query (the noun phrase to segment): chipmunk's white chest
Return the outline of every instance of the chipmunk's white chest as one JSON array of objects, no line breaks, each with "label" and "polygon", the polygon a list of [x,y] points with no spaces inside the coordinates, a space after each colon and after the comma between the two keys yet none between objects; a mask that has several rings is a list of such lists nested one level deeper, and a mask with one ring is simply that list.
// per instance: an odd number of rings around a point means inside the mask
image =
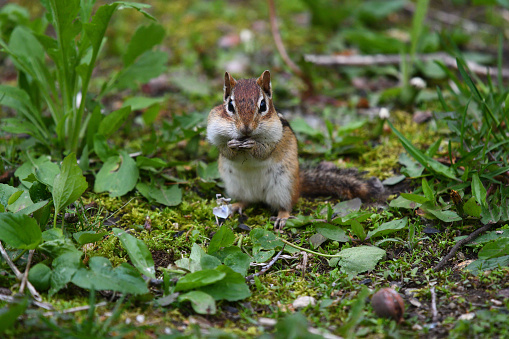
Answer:
[{"label": "chipmunk's white chest", "polygon": [[291,210],[291,195],[293,184],[289,173],[284,167],[284,163],[275,162],[273,159],[261,160],[252,159],[247,154],[246,157],[240,157],[234,160],[230,160],[222,157],[219,169],[227,190],[228,195],[238,201],[247,203],[264,202],[276,210],[283,209]]}]

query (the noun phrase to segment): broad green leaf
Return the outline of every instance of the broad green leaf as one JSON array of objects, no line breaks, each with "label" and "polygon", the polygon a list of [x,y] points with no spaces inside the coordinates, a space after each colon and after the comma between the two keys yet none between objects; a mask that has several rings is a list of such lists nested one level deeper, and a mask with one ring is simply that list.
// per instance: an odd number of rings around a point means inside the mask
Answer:
[{"label": "broad green leaf", "polygon": [[35,249],[42,242],[42,233],[36,221],[27,215],[21,214],[14,214],[10,212],[0,213],[0,239],[13,248],[30,250],[31,249]]},{"label": "broad green leaf", "polygon": [[73,252],[67,252],[55,258],[52,263],[53,271],[50,278],[51,287],[49,291],[50,296],[54,294],[64,287],[68,283],[70,282],[74,275],[82,266],[81,257],[84,254],[80,251]]},{"label": "broad green leaf", "polygon": [[83,23],[83,28],[87,36],[91,43],[93,49],[93,53],[92,62],[95,60],[100,49],[107,27],[112,15],[119,4],[113,3],[100,6],[93,17],[91,22],[87,22]]},{"label": "broad green leaf", "polygon": [[389,186],[397,184],[405,180],[406,176],[404,175],[398,175],[385,179],[382,183],[385,185]]},{"label": "broad green leaf", "polygon": [[38,164],[40,165],[35,164],[35,169],[34,173],[37,180],[47,186],[51,187],[53,186],[55,177],[60,173],[60,169],[57,164],[49,161]]},{"label": "broad green leaf", "polygon": [[283,318],[279,319],[275,327],[275,338],[280,339],[284,338],[301,339],[323,339],[324,336],[317,334],[313,334],[309,332],[309,328],[308,321],[304,315],[298,311],[294,313],[290,313]]},{"label": "broad green leaf", "polygon": [[190,301],[193,309],[196,313],[201,314],[216,314],[216,304],[214,298],[208,294],[200,291],[193,291],[182,294],[178,297],[179,302]]},{"label": "broad green leaf", "polygon": [[362,201],[358,198],[357,198],[349,200],[340,202],[341,203],[336,204],[333,208],[334,213],[341,217],[345,217],[354,212],[358,211],[362,205]]},{"label": "broad green leaf", "polygon": [[206,254],[201,257],[200,264],[203,270],[215,269],[217,266],[221,265],[221,261],[216,257],[211,255]]},{"label": "broad green leaf", "polygon": [[169,188],[158,188],[153,184],[149,185],[141,182],[136,185],[137,190],[146,198],[150,201],[155,201],[158,203],[168,206],[175,206],[179,205],[182,201],[182,191],[177,185],[173,185]]},{"label": "broad green leaf", "polygon": [[406,199],[417,203],[420,204],[422,204],[428,201],[428,200],[426,197],[419,195],[411,193],[401,193],[401,196]]},{"label": "broad green leaf", "polygon": [[[29,194],[32,201],[35,203],[46,200],[49,200],[52,196],[46,185],[38,181],[37,181],[32,184],[32,185],[29,190]],[[52,184],[53,184],[54,179],[53,177]]]},{"label": "broad green leaf", "polygon": [[2,334],[11,327],[18,321],[18,317],[22,315],[25,311],[29,305],[29,301],[27,297],[25,297],[18,302],[9,304],[9,305],[1,309],[0,310],[0,334]]},{"label": "broad green leaf", "polygon": [[165,168],[168,166],[168,162],[163,160],[159,158],[149,158],[142,156],[138,156],[136,159],[136,163],[138,168],[143,169],[160,169]]},{"label": "broad green leaf", "polygon": [[489,223],[495,223],[499,221],[501,217],[501,211],[500,207],[495,204],[491,204],[493,205],[487,206],[481,205],[481,223],[485,224],[485,225]]},{"label": "broad green leaf", "polygon": [[242,251],[239,247],[235,246],[231,246],[220,249],[219,251],[210,254],[218,258],[222,262],[230,255],[238,253],[242,253]]},{"label": "broad green leaf", "polygon": [[503,237],[505,238],[500,238],[494,241],[487,244],[479,251],[478,258],[481,259],[487,259],[509,255],[509,238]]},{"label": "broad green leaf", "polygon": [[[0,184],[0,204],[1,204],[5,207],[7,207],[9,203],[10,198],[15,194],[17,194],[21,195],[23,192],[23,190],[19,190],[19,189],[6,184]],[[19,192],[21,193],[16,193]]]},{"label": "broad green leaf", "polygon": [[123,196],[134,188],[139,177],[139,172],[134,160],[130,158],[129,154],[124,151],[120,151],[120,156],[110,157],[103,165],[97,175],[94,187],[94,191],[98,193],[106,191],[110,192],[110,196],[113,197]]},{"label": "broad green leaf", "polygon": [[119,74],[115,85],[118,89],[135,88],[140,84],[148,82],[149,80],[158,76],[166,70],[166,64],[168,60],[168,54],[160,51],[146,51],[132,64],[122,70]]},{"label": "broad green leaf", "polygon": [[238,252],[237,253],[233,253],[227,256],[224,261],[224,264],[229,267],[234,271],[240,274],[244,277],[247,275],[248,270],[250,266],[250,258],[246,253]]},{"label": "broad green leaf", "polygon": [[243,276],[239,273],[236,272],[229,267],[224,265],[223,265],[216,268],[215,270],[226,275],[218,282],[201,287],[200,290],[206,293],[211,295],[215,300],[222,300],[235,301],[244,299],[250,296],[251,294]]},{"label": "broad green leaf", "polygon": [[471,197],[463,206],[463,209],[466,214],[473,217],[478,218],[482,215],[481,214],[482,208],[476,202],[476,201],[475,197]]},{"label": "broad green leaf", "polygon": [[163,97],[144,97],[139,96],[135,97],[132,97],[124,101],[123,105],[124,107],[129,106],[131,106],[131,110],[134,111],[141,110],[147,108],[156,104],[164,102],[166,99]]},{"label": "broad green leaf", "polygon": [[16,213],[25,209],[29,207],[34,204],[30,198],[30,195],[28,191],[23,190],[22,192],[21,190],[21,195],[18,194],[20,193],[15,193],[9,200],[10,204],[8,205],[6,210],[10,211],[11,212],[16,212]]},{"label": "broad green leaf", "polygon": [[80,245],[88,244],[89,243],[93,243],[101,240],[105,237],[104,236],[108,234],[108,232],[105,232],[97,233],[94,231],[81,231],[79,232],[73,233],[73,237],[77,242]]},{"label": "broad green leaf", "polygon": [[107,162],[110,157],[114,157],[118,156],[118,152],[110,148],[108,144],[105,136],[101,134],[95,134],[93,138],[93,149],[102,162]]},{"label": "broad green leaf", "polygon": [[139,294],[145,294],[149,292],[145,282],[138,271],[131,265],[124,263],[117,267],[113,268],[111,263],[107,258],[101,257],[92,257],[89,261],[89,269],[81,268],[75,273],[71,282],[78,286],[86,289],[105,290],[111,290],[124,293]]},{"label": "broad green leaf", "polygon": [[315,223],[314,226],[317,232],[321,234],[323,236],[329,239],[341,242],[346,242],[350,241],[350,239],[344,230],[340,227],[336,225],[332,225],[327,223]]},{"label": "broad green leaf", "polygon": [[208,270],[202,270],[190,273],[178,280],[175,288],[175,292],[189,290],[212,284],[223,279],[226,275],[226,273],[219,271],[215,269],[210,269]]},{"label": "broad green leaf", "polygon": [[263,249],[267,250],[271,250],[277,247],[282,247],[283,243],[278,239],[276,238],[275,234],[269,231],[263,229],[255,228],[250,233],[250,237],[253,245],[257,245]]},{"label": "broad green leaf", "polygon": [[24,192],[25,191],[21,190],[16,192],[10,196],[7,202],[8,205],[11,205],[15,203],[18,199]]},{"label": "broad green leaf", "polygon": [[382,224],[374,230],[368,232],[367,237],[368,238],[372,238],[378,236],[383,236],[394,232],[401,229],[405,228],[407,224],[407,219],[406,217],[402,219],[397,219],[386,222]]},{"label": "broad green leaf", "polygon": [[63,208],[64,208],[75,201],[84,193],[88,186],[85,178],[82,174],[82,172],[77,163],[76,155],[72,152],[63,160],[60,172],[54,179],[52,193],[55,209],[55,216]]},{"label": "broad green leaf", "polygon": [[486,194],[487,194],[486,190],[481,182],[477,173],[472,174],[472,182],[471,184],[472,194],[475,198],[477,202],[478,203],[482,206],[487,207],[486,198]]},{"label": "broad green leaf", "polygon": [[345,272],[349,275],[355,275],[366,271],[373,270],[378,262],[384,257],[386,252],[384,250],[374,246],[360,246],[356,247],[350,248],[341,251],[338,255],[341,255],[338,265],[341,267],[341,271]]},{"label": "broad green leaf", "polygon": [[26,207],[14,213],[29,215],[30,215],[35,212],[38,211],[44,207],[48,204],[48,200],[44,200],[46,201],[41,201],[37,203],[29,205]]},{"label": "broad green leaf", "polygon": [[257,249],[253,249],[253,259],[258,263],[266,262],[267,261],[274,256],[275,252],[274,250],[265,251],[263,250]]},{"label": "broad green leaf", "polygon": [[47,162],[51,162],[51,156],[41,156],[33,161],[28,161],[22,164],[21,166],[17,168],[14,174],[21,182],[25,187],[30,188],[34,181],[29,181],[25,180],[32,174],[35,173],[36,168],[42,165]]},{"label": "broad green leaf", "polygon": [[141,240],[136,238],[129,234],[125,231],[118,228],[113,228],[114,235],[118,237],[122,245],[127,252],[131,261],[136,268],[143,274],[151,278],[155,278],[155,273],[154,262],[151,254],[146,244]]},{"label": "broad green leaf", "polygon": [[364,228],[360,222],[356,220],[351,220],[350,223],[350,227],[353,234],[358,237],[360,241],[364,241],[365,237],[366,239],[366,234]]},{"label": "broad green leaf", "polygon": [[202,269],[201,264],[201,258],[207,254],[205,252],[198,244],[194,243],[193,244],[191,249],[191,253],[189,258],[185,258],[177,260],[176,261],[175,263],[177,267],[183,268],[189,270],[190,272],[194,272],[199,271]]},{"label": "broad green leaf", "polygon": [[405,197],[400,196],[390,202],[389,206],[393,208],[398,208],[415,209],[421,206],[421,203],[417,203],[413,201],[403,198]]},{"label": "broad green leaf", "polygon": [[126,121],[128,117],[131,112],[131,107],[130,106],[126,107],[123,107],[113,112],[104,117],[99,125],[98,130],[98,134],[104,135],[106,137],[110,136],[120,128],[122,124]]},{"label": "broad green leaf", "polygon": [[50,288],[51,270],[45,263],[39,263],[34,266],[30,268],[28,278],[30,282],[38,291],[45,291]]},{"label": "broad green leaf", "polygon": [[127,50],[123,56],[123,61],[125,66],[128,66],[133,63],[136,58],[145,52],[152,49],[155,46],[161,43],[165,35],[165,31],[163,27],[157,23],[153,23],[147,26],[140,26],[136,31],[130,40],[128,45]]},{"label": "broad green leaf", "polygon": [[219,229],[214,235],[211,240],[208,249],[209,254],[213,253],[217,251],[222,247],[227,247],[233,244],[235,240],[235,236],[232,230],[227,225],[222,225]]},{"label": "broad green leaf", "polygon": [[469,271],[473,274],[477,275],[479,271],[483,271],[492,270],[496,269],[500,267],[509,266],[509,255],[505,255],[500,257],[488,259],[479,259],[466,266],[465,270]]},{"label": "broad green leaf", "polygon": [[431,209],[425,209],[425,211],[433,215],[437,218],[445,222],[448,222],[461,221],[462,219],[457,213],[453,211],[447,210],[434,209],[430,208]]}]

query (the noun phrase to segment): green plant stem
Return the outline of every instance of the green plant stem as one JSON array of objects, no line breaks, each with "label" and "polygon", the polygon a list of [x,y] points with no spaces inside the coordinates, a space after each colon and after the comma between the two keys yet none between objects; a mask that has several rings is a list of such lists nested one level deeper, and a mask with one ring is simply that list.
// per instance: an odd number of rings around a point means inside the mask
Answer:
[{"label": "green plant stem", "polygon": [[13,259],[11,260],[14,262],[15,262],[21,258],[21,257],[29,250],[25,249]]},{"label": "green plant stem", "polygon": [[342,255],[340,254],[333,255],[325,254],[310,250],[294,244],[285,240],[281,238],[279,238],[279,240],[288,245],[297,249],[313,254],[320,256],[331,258],[340,257],[342,257]]}]

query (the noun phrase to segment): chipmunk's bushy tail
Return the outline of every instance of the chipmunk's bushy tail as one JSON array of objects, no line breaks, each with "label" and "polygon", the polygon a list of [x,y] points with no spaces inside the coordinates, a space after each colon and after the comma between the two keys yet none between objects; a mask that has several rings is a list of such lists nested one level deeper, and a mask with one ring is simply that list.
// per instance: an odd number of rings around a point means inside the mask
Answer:
[{"label": "chipmunk's bushy tail", "polygon": [[357,197],[365,202],[378,201],[384,197],[385,193],[385,188],[378,178],[373,177],[366,179],[363,173],[354,168],[346,169],[339,169],[333,163],[323,162],[314,168],[304,168],[300,170],[301,192],[303,196],[331,196],[338,197],[342,199],[352,199]]}]

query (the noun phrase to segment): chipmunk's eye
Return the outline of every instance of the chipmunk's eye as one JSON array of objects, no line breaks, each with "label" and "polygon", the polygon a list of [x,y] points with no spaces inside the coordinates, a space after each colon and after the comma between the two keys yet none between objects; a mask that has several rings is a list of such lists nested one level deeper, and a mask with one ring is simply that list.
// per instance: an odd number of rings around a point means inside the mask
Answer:
[{"label": "chipmunk's eye", "polygon": [[265,99],[262,99],[260,103],[259,109],[259,113],[263,113],[267,111],[267,107]]},{"label": "chipmunk's eye", "polygon": [[234,113],[235,109],[232,101],[231,98],[228,102],[227,109],[230,113]]}]

